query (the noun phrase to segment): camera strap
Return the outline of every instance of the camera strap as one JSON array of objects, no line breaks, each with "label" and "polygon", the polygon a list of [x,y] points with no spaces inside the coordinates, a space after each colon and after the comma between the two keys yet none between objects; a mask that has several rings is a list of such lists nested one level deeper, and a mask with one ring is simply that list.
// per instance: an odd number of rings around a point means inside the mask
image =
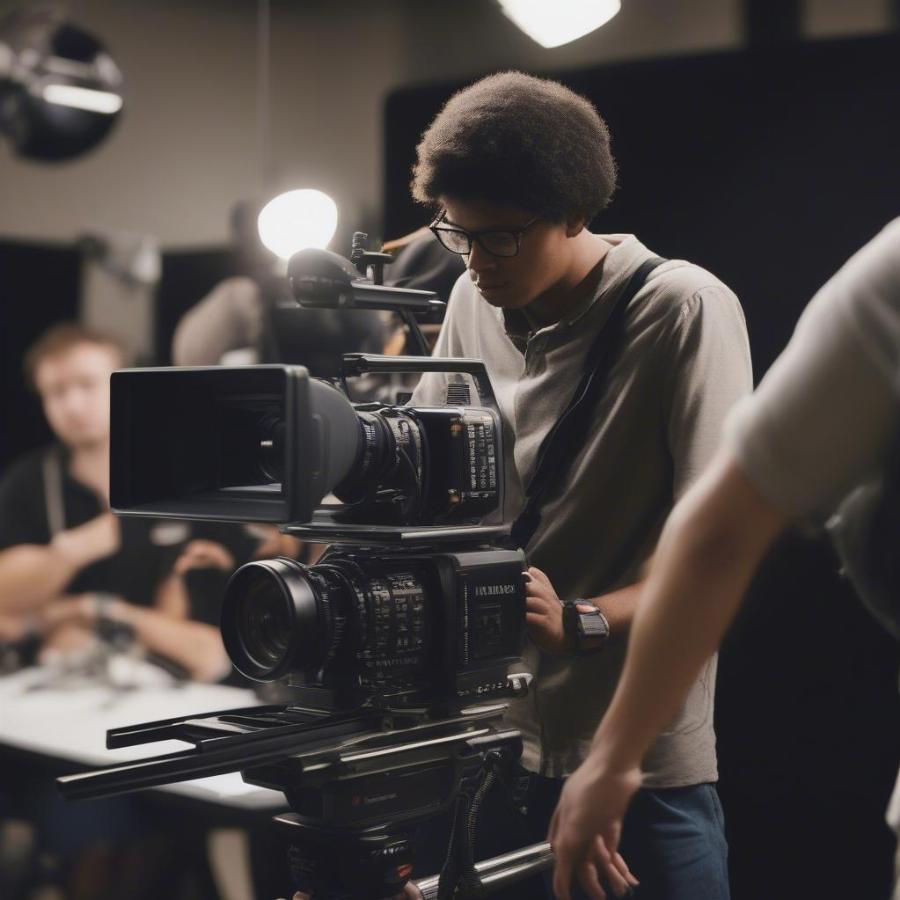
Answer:
[{"label": "camera strap", "polygon": [[51,539],[65,529],[66,523],[65,506],[63,484],[63,462],[60,448],[54,445],[47,450],[42,459],[42,473],[44,490],[45,508],[48,530]]},{"label": "camera strap", "polygon": [[666,259],[654,256],[640,264],[617,295],[610,301],[612,306],[607,319],[586,355],[583,375],[567,406],[541,443],[534,472],[525,491],[525,506],[511,527],[511,538],[515,546],[525,548],[535,533],[541,521],[541,508],[549,492],[561,482],[574,457],[573,448],[581,447],[586,437],[594,407],[618,354],[627,307],[644,285],[648,277]]}]

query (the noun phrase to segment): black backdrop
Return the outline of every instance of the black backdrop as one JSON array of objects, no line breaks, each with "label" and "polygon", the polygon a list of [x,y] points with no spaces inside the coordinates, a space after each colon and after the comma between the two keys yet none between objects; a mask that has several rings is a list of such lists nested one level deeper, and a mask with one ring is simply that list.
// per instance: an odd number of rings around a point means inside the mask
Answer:
[{"label": "black backdrop", "polygon": [[[609,123],[620,168],[620,189],[611,206],[594,224],[594,231],[634,233],[663,256],[688,258],[712,270],[737,291],[747,316],[757,379],[787,342],[802,306],[843,261],[900,210],[900,41],[894,36],[781,47],[777,50],[649,61],[551,75],[591,98]],[[791,537],[769,558],[721,655],[717,713],[722,793],[728,819],[734,899],[813,897],[880,898],[889,895],[892,839],[882,820],[900,750],[897,710],[897,648],[876,628],[854,600],[824,542]],[[385,102],[385,235],[399,236],[427,222],[428,214],[409,200],[408,175],[419,136],[458,83],[397,90]]]},{"label": "black backdrop", "polygon": [[[786,342],[801,307],[839,264],[900,210],[900,37],[796,45],[774,51],[646,61],[566,73],[548,73],[592,99],[609,124],[620,169],[620,188],[611,205],[594,224],[594,231],[637,232],[646,244],[666,257],[686,257],[712,270],[736,290],[746,309],[757,376],[765,370]],[[410,200],[408,183],[415,147],[423,130],[458,84],[396,90],[387,98],[385,112],[385,234],[393,238],[428,222],[428,214]]]},{"label": "black backdrop", "polygon": [[3,240],[0,244],[0,468],[22,452],[49,440],[50,433],[42,414],[37,397],[25,388],[21,361],[25,350],[52,322],[77,318],[82,257],[78,249],[70,245],[42,244]]},{"label": "black backdrop", "polygon": [[156,365],[171,365],[171,353],[172,339],[179,320],[190,308],[201,300],[220,280],[237,274],[232,252],[225,248],[210,247],[167,251],[163,254],[161,277],[157,297],[155,331]]}]

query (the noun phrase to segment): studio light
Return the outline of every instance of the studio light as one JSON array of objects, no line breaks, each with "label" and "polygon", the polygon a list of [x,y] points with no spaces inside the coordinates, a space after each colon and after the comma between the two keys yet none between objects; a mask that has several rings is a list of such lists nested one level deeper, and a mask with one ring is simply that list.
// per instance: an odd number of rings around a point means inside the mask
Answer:
[{"label": "studio light", "polygon": [[42,89],[41,95],[46,102],[88,111],[110,115],[119,111],[123,105],[123,99],[117,94],[73,85],[49,84]]},{"label": "studio light", "polygon": [[113,59],[97,39],[68,22],[61,7],[50,4],[19,9],[0,21],[0,132],[10,139],[17,154],[26,158],[47,161],[74,158],[93,148],[108,134],[123,107],[121,91],[122,75]]},{"label": "studio light", "polygon": [[311,248],[325,249],[336,231],[338,214],[336,205],[330,197],[320,191],[312,189],[288,191],[275,197],[261,211],[258,218],[259,239],[271,252],[286,260],[302,249]]},{"label": "studio light", "polygon": [[556,47],[573,41],[601,27],[618,13],[620,8],[619,0],[533,0],[497,0],[504,14],[535,41],[546,48]]}]

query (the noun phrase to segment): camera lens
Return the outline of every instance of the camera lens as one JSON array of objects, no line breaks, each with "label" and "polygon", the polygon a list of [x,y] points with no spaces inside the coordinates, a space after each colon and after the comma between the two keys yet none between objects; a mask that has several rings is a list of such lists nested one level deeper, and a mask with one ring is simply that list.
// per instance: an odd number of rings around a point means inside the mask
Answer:
[{"label": "camera lens", "polygon": [[399,524],[416,522],[419,514],[424,476],[424,459],[423,436],[416,420],[405,413],[386,408],[373,412],[360,412],[358,416],[359,435],[357,460],[349,475],[333,489],[334,496],[349,505],[352,518],[364,515],[364,520],[379,524]]},{"label": "camera lens", "polygon": [[284,656],[288,648],[292,621],[291,611],[278,585],[272,580],[260,579],[253,584],[248,592],[239,602],[238,618],[240,628],[250,655],[261,665],[275,666]]},{"label": "camera lens", "polygon": [[237,671],[256,681],[271,681],[290,674],[302,673],[307,683],[372,693],[392,686],[400,691],[419,682],[429,661],[427,589],[416,567],[357,557],[349,558],[334,554],[311,568],[286,557],[253,562],[238,569],[227,584],[223,604],[221,628],[225,647]]},{"label": "camera lens", "polygon": [[329,635],[331,620],[327,610],[320,611],[321,602],[307,568],[291,559],[278,558],[248,563],[237,570],[229,580],[223,600],[221,630],[226,649],[236,669],[247,677],[259,681],[275,680],[296,669],[314,670],[323,663],[329,647],[333,642]]}]

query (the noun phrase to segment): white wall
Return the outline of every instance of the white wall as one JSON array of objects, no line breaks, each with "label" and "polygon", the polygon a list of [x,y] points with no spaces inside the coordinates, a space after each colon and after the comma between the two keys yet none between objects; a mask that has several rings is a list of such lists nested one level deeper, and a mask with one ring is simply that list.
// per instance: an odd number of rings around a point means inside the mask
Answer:
[{"label": "white wall", "polygon": [[[82,0],[72,5],[74,19],[106,42],[126,75],[127,112],[109,139],[89,156],[69,163],[46,165],[19,161],[0,145],[0,236],[66,240],[85,230],[150,232],[166,247],[224,242],[228,211],[233,201],[260,191],[255,82],[256,4],[251,0]],[[721,50],[741,45],[740,0],[623,0],[622,12],[599,31],[565,47],[547,51],[537,46],[503,17],[493,0],[369,0],[273,0],[271,156],[275,175],[266,191],[314,185],[334,195],[342,215],[336,245],[341,247],[354,227],[377,229],[381,199],[382,140],[380,131],[383,97],[400,84],[458,78],[511,66],[539,72],[649,56]],[[815,35],[886,28],[888,0],[810,0]]]}]

